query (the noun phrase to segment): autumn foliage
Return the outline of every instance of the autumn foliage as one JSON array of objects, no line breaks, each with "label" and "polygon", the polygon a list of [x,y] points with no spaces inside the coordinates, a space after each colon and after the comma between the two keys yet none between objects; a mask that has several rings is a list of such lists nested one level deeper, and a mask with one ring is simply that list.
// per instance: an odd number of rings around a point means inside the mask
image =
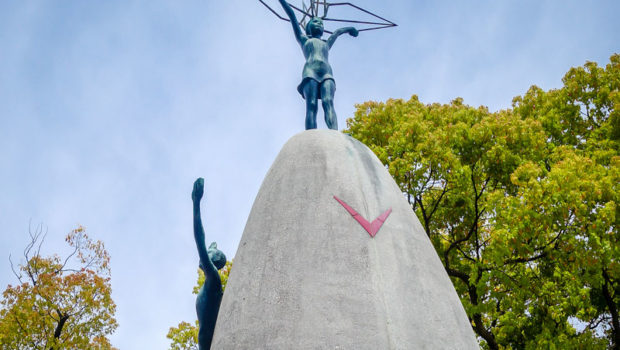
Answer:
[{"label": "autumn foliage", "polygon": [[368,102],[358,105],[354,118],[349,119],[347,133],[368,145],[388,168],[423,225],[453,282],[483,348],[496,349],[591,349],[620,348],[620,328],[618,310],[620,303],[620,251],[618,225],[620,217],[620,55],[615,54],[605,68],[589,61],[582,67],[573,68],[564,76],[562,88],[545,91],[533,85],[524,95],[514,98],[512,109],[493,112],[484,107],[474,108],[457,99],[448,104],[422,104],[415,95],[409,100],[392,99],[385,102]]},{"label": "autumn foliage", "polygon": [[9,285],[4,292],[0,307],[0,349],[112,349],[107,336],[114,332],[117,326],[114,316],[115,308],[111,295],[109,256],[102,242],[90,240],[83,227],[79,227],[67,235],[66,242],[74,250],[64,259],[57,255],[46,257],[40,256],[40,250],[44,237],[40,231],[31,234],[31,241],[24,251],[25,262],[18,265],[14,272],[19,282],[16,286]]}]

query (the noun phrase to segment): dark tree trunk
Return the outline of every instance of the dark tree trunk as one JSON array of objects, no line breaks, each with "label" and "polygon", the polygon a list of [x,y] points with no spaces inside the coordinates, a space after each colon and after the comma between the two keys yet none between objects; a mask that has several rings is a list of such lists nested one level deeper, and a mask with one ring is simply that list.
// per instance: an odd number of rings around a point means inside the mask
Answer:
[{"label": "dark tree trunk", "polygon": [[607,273],[606,269],[603,269],[604,285],[603,283],[602,289],[603,295],[608,308],[612,317],[612,337],[613,345],[612,349],[616,350],[620,350],[620,321],[617,306],[614,301],[614,297],[610,289],[614,291],[610,276]]},{"label": "dark tree trunk", "polygon": [[[473,328],[477,335],[483,338],[487,343],[490,349],[495,350],[499,350],[498,342],[497,343],[493,333],[489,330],[485,328],[481,313],[477,313],[472,316],[472,320],[475,322]],[[449,276],[457,278],[467,285],[470,301],[474,306],[479,304],[477,292],[475,286],[471,285],[469,280],[469,276],[463,272],[446,267],[446,270]]]},{"label": "dark tree trunk", "polygon": [[[60,317],[57,324],[54,334],[54,338],[57,339],[59,338],[62,332],[62,330],[66,322],[69,318],[69,316],[67,315],[63,315],[60,313],[59,312]],[[53,346],[52,348],[51,346],[49,350],[54,350]]]},{"label": "dark tree trunk", "polygon": [[[497,343],[493,333],[484,326],[484,322],[480,313],[478,313],[473,315],[474,329],[478,335],[484,339],[487,343],[490,349],[495,350],[499,350],[498,342]],[[470,300],[474,305],[478,305],[478,299],[477,292],[475,286],[470,285],[468,286],[469,292]]]}]

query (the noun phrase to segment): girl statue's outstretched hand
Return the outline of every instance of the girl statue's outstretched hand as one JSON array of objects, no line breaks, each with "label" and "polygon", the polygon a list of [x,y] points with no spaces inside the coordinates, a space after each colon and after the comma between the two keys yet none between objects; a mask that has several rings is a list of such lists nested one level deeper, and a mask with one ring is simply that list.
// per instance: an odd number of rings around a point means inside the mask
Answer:
[{"label": "girl statue's outstretched hand", "polygon": [[198,178],[194,183],[192,194],[192,199],[194,203],[198,202],[202,199],[204,192],[204,179],[202,178]]}]

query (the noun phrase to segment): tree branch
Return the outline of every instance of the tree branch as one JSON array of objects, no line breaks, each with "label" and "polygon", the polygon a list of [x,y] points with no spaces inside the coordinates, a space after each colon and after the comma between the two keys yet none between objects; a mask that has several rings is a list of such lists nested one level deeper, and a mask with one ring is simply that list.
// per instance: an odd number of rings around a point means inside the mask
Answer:
[{"label": "tree branch", "polygon": [[415,200],[417,202],[421,209],[424,222],[425,230],[428,237],[430,238],[430,222],[428,216],[426,215],[426,211],[424,206],[422,200],[421,196],[417,196],[416,195]]},{"label": "tree branch", "polygon": [[57,274],[63,271],[78,271],[70,269],[65,270],[65,268],[70,258],[74,256],[78,251],[78,246],[77,244],[74,248],[73,252],[67,256],[60,268],[56,270],[56,274]]},{"label": "tree branch", "polygon": [[547,251],[543,251],[543,252],[535,256],[528,258],[522,258],[510,259],[504,262],[504,265],[519,263],[525,263],[537,260],[545,257],[549,254],[548,253]]},{"label": "tree branch", "polygon": [[14,265],[12,261],[11,254],[9,254],[9,258],[11,269],[13,273],[19,281],[21,283],[23,283],[22,278],[22,276],[15,271]]},{"label": "tree branch", "polygon": [[439,204],[446,193],[449,192],[447,180],[446,183],[443,189],[441,194],[435,203],[431,212],[429,215],[429,220],[430,220],[436,211],[439,205]]}]

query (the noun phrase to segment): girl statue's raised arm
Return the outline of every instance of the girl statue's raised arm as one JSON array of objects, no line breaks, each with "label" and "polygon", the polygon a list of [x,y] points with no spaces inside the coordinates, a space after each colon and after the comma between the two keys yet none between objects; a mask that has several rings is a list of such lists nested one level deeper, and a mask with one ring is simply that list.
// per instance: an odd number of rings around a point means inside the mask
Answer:
[{"label": "girl statue's raised arm", "polygon": [[210,349],[212,339],[222,297],[222,285],[218,270],[225,266],[226,262],[226,257],[218,248],[214,241],[207,250],[205,242],[205,235],[202,223],[200,211],[200,202],[204,193],[204,178],[199,178],[195,181],[192,193],[193,209],[193,218],[194,236],[200,260],[200,269],[205,273],[205,281],[198,294],[196,302],[196,308],[199,325],[199,332],[198,336],[199,350],[206,350]]},{"label": "girl statue's raised arm", "polygon": [[343,27],[345,28],[340,28],[334,31],[332,35],[329,37],[327,41],[329,48],[331,48],[335,42],[338,37],[343,34],[348,33],[352,36],[356,38],[359,34],[359,32],[356,28],[352,27]]},{"label": "girl statue's raised arm", "polygon": [[285,12],[289,18],[292,25],[295,36],[297,40],[300,45],[303,45],[304,41],[305,41],[306,37],[302,32],[298,21],[293,10],[287,2],[287,1],[283,0],[279,0],[279,1]]},{"label": "girl statue's raised arm", "polygon": [[200,202],[204,193],[204,178],[199,178],[195,181],[192,193],[193,209],[193,222],[194,236],[200,260],[200,267],[207,275],[214,276],[213,273],[219,276],[215,267],[209,258],[205,242],[205,235],[202,223],[200,209]]}]

